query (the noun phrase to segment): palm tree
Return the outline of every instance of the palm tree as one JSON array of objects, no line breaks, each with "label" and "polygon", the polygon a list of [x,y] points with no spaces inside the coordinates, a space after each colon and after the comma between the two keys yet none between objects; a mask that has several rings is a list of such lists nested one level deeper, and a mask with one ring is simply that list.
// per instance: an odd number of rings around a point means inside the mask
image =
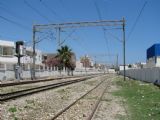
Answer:
[{"label": "palm tree", "polygon": [[61,48],[56,50],[58,51],[56,52],[58,52],[56,56],[58,59],[59,57],[60,63],[59,67],[60,73],[63,68],[64,66],[66,70],[67,67],[68,75],[69,75],[70,66],[69,68],[72,54],[72,50],[66,45],[65,46],[61,46]]}]

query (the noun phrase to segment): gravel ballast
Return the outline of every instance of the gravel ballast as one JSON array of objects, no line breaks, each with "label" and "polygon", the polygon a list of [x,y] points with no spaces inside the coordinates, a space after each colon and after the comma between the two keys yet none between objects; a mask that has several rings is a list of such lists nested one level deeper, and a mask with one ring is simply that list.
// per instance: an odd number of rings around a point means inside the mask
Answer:
[{"label": "gravel ballast", "polygon": [[60,110],[64,107],[71,103],[82,95],[86,93],[86,91],[90,90],[91,89],[96,85],[102,81],[104,77],[97,77],[89,80],[74,84],[59,88],[42,92],[37,94],[35,94],[28,96],[16,99],[16,100],[9,101],[1,104],[1,112],[2,114],[1,119],[4,120],[10,120],[14,119],[23,120],[45,120],[49,119],[53,116]]},{"label": "gravel ballast", "polygon": [[0,120],[49,120],[55,116],[58,112],[64,108],[69,105],[81,96],[85,94],[85,93],[93,88],[103,80],[105,79],[106,81],[94,90],[88,95],[82,99],[72,107],[64,113],[63,114],[63,115],[58,117],[57,120],[86,120],[91,112],[100,96],[106,85],[108,86],[107,90],[106,90],[104,95],[94,116],[93,115],[93,119],[98,120],[114,120],[119,118],[119,116],[125,116],[125,112],[121,102],[121,98],[118,98],[114,96],[110,93],[114,91],[118,88],[112,84],[112,78],[116,78],[115,77],[114,75],[101,75],[101,76],[93,78],[89,80],[77,83],[63,87],[46,91],[31,95],[20,98],[6,102],[2,103],[0,107]]}]

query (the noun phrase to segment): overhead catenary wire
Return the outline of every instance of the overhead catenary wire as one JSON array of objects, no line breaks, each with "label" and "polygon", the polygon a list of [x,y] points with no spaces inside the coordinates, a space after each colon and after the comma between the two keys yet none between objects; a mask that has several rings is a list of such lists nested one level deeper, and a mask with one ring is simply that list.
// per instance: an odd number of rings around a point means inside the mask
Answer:
[{"label": "overhead catenary wire", "polygon": [[[53,33],[51,32],[53,31],[48,31],[46,32],[41,32],[39,33],[43,35],[39,36],[36,37],[38,37],[38,41],[35,41],[35,43],[38,43],[44,40],[49,40],[53,39],[51,38],[56,39]],[[44,35],[45,34],[47,35]]]},{"label": "overhead catenary wire", "polygon": [[63,38],[65,39],[59,44],[61,45],[69,38],[73,35],[72,34],[77,30],[75,29],[71,31],[67,36],[68,37]]},{"label": "overhead catenary wire", "polygon": [[5,7],[8,5],[3,3],[2,5],[4,6],[0,6],[0,9],[5,12],[11,16],[16,18],[20,20],[23,20],[23,22],[26,21],[31,21],[28,17],[24,17],[19,14],[18,14],[14,12],[13,13],[13,9],[12,11],[9,7]]},{"label": "overhead catenary wire", "polygon": [[[107,32],[110,36],[119,42],[122,42],[122,40],[118,38],[118,37],[114,35],[110,32],[109,31],[108,32],[106,28],[105,31],[107,31]],[[120,29],[121,29],[121,28],[120,27]]]},{"label": "overhead catenary wire", "polygon": [[72,15],[71,14],[67,7],[66,6],[65,4],[64,6],[63,0],[59,0],[60,3],[65,11],[69,16],[74,16]]},{"label": "overhead catenary wire", "polygon": [[142,7],[140,11],[139,12],[138,16],[137,16],[135,21],[130,31],[129,32],[128,36],[127,37],[127,41],[129,41],[130,37],[132,34],[141,16],[147,3],[148,3],[146,0]]},{"label": "overhead catenary wire", "polygon": [[55,16],[59,19],[59,20],[64,21],[64,20],[60,15],[55,12],[56,11],[52,9],[54,8],[50,8],[46,3],[41,0],[40,1],[40,3],[47,9]]},{"label": "overhead catenary wire", "polygon": [[[66,6],[64,5],[63,0],[59,0],[59,1],[62,6],[64,10],[65,8],[65,12],[70,16],[72,16],[70,13],[70,12]],[[67,39],[72,36],[72,34],[76,32],[76,29],[73,29],[73,31],[71,31],[68,35]],[[67,38],[65,38],[62,43],[63,44],[66,39]]]},{"label": "overhead catenary wire", "polygon": [[[24,1],[24,3],[36,13],[44,19],[48,21],[48,22],[52,22],[51,21],[48,17],[43,14],[37,9],[34,7],[29,3],[25,0]],[[48,39],[49,38],[47,34],[47,37],[44,37],[38,40],[34,40],[33,45],[34,46],[36,46],[37,43],[39,43],[45,39]],[[40,33],[39,29],[38,31],[35,31],[39,33]],[[35,50],[33,47],[33,52]],[[34,61],[35,63],[35,58]],[[35,34],[34,35],[35,37]],[[34,63],[33,62],[33,64],[34,64]]]},{"label": "overhead catenary wire", "polygon": [[0,6],[0,9],[5,12],[12,16],[13,17],[17,18],[18,17],[14,14],[10,12],[12,11],[10,11],[4,7]]},{"label": "overhead catenary wire", "polygon": [[51,20],[46,16],[42,14],[39,10],[34,7],[28,2],[25,0],[24,1],[24,3],[36,13],[44,19],[48,21],[46,22],[51,22]]},{"label": "overhead catenary wire", "polygon": [[[105,28],[102,26],[102,28],[104,36],[105,41],[107,46],[108,54],[110,54],[109,44],[108,40],[106,36]],[[102,22],[102,18],[101,13],[97,4],[95,0],[93,0],[95,7],[100,21],[101,20]],[[110,58],[109,57],[109,59],[110,59]]]},{"label": "overhead catenary wire", "polygon": [[[60,16],[52,9],[46,4],[44,4],[46,3],[42,1],[42,0],[40,0],[41,4],[47,9],[55,16],[60,19],[60,20],[64,22],[65,20]],[[70,32],[67,37],[59,44],[62,45],[66,40],[67,39],[70,37],[71,37],[71,36],[76,30],[75,28],[72,32],[71,30],[71,34]],[[64,7],[64,5],[62,1],[60,1],[63,7]]]},{"label": "overhead catenary wire", "polygon": [[[94,4],[98,15],[100,21],[101,20],[102,22],[102,17],[98,6],[95,0],[94,0]],[[102,29],[104,34],[104,38],[105,38],[108,50],[109,53],[108,39],[106,37],[105,33],[105,29],[102,25]]]},{"label": "overhead catenary wire", "polygon": [[[122,28],[111,28],[111,29],[107,29],[103,27],[103,31],[107,31],[107,33],[109,33],[114,38],[117,40],[121,42],[121,40],[116,36],[112,34],[112,33],[106,30],[112,30],[112,29],[122,29]],[[93,0],[94,1],[94,5],[95,5],[100,20],[102,20],[102,16],[101,16],[101,13],[99,9],[99,8],[95,0]],[[106,33],[106,32],[105,32]]]},{"label": "overhead catenary wire", "polygon": [[31,29],[26,26],[23,25],[19,23],[9,19],[0,15],[0,18],[6,21],[15,25],[24,29],[25,30],[30,31]]},{"label": "overhead catenary wire", "polygon": [[[86,53],[84,54],[87,54],[87,50],[88,51],[86,47],[83,42],[80,41],[84,38],[80,38],[76,33],[78,32],[76,31],[73,32],[77,35],[76,36],[78,36],[78,38],[76,37],[76,38],[72,36],[73,34],[70,36],[71,40],[72,40],[76,43],[78,42],[78,47]],[[76,41],[77,42],[75,42],[75,41]]]}]

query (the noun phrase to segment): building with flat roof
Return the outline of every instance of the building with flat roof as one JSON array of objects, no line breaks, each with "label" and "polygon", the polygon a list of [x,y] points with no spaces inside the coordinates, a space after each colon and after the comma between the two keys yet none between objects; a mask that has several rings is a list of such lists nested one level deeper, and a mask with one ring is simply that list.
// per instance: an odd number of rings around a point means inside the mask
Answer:
[{"label": "building with flat roof", "polygon": [[147,63],[146,67],[160,67],[160,42],[159,44],[155,44],[151,46],[151,47],[147,49],[147,59],[146,63]]},{"label": "building with flat roof", "polygon": [[[15,55],[15,42],[13,41],[0,40],[0,68],[2,68],[2,69],[6,66],[8,68],[13,69],[15,68],[13,68],[16,63],[17,65],[18,60],[16,56]],[[33,63],[32,52],[33,54],[32,50],[33,51],[31,47],[27,47],[23,49],[25,50],[24,55],[25,56],[21,57],[21,64],[22,64],[28,68],[28,66],[32,65],[30,64]],[[36,50],[36,60],[35,64],[38,66],[42,66],[42,52],[40,50]]]}]

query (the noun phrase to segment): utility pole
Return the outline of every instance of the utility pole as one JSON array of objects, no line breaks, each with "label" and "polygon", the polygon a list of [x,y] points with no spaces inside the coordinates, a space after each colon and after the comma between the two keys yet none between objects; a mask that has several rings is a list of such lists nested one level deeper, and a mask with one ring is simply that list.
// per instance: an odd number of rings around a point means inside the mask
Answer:
[{"label": "utility pole", "polygon": [[95,57],[95,70],[97,65],[96,64],[97,64],[96,61],[96,56],[93,57]]},{"label": "utility pole", "polygon": [[87,60],[86,59],[86,54],[85,57],[85,71],[87,75],[86,64]]},{"label": "utility pole", "polygon": [[56,39],[57,37],[58,48],[59,48],[61,43],[60,39],[60,35],[61,29],[60,27],[57,27],[56,32],[57,30],[57,35]]},{"label": "utility pole", "polygon": [[125,43],[126,45],[125,40],[125,19],[123,17],[123,26],[122,24],[123,28],[123,57],[124,71],[124,82],[126,79],[126,72],[125,67],[126,65],[125,56],[126,58],[125,53]]},{"label": "utility pole", "polygon": [[118,70],[118,53],[116,56],[116,66]]},{"label": "utility pole", "polygon": [[35,63],[36,59],[35,48],[36,42],[35,38],[36,30],[34,24],[32,29],[33,31],[33,63],[31,71],[31,79],[35,79]]}]

